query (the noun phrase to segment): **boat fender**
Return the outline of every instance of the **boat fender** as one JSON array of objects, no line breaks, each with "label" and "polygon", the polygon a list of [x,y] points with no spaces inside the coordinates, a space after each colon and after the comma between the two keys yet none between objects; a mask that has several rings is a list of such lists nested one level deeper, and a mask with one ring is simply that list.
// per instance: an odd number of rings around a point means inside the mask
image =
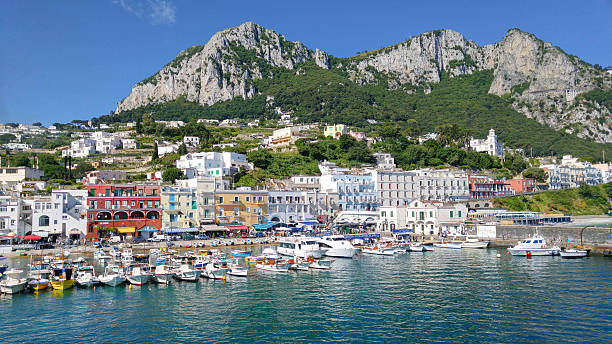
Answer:
[{"label": "boat fender", "polygon": [[544,245],[541,245],[541,248],[544,248]]},{"label": "boat fender", "polygon": [[531,251],[527,250],[529,251],[526,251],[526,255],[529,256],[531,256]]}]

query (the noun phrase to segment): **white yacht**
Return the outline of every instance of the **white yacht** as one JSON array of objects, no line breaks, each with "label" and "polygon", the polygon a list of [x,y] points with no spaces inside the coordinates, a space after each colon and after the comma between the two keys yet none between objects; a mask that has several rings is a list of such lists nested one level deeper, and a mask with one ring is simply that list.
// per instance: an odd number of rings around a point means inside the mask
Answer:
[{"label": "white yacht", "polygon": [[558,255],[561,250],[558,246],[548,247],[546,241],[543,237],[538,234],[536,234],[532,237],[521,241],[515,246],[507,249],[510,254],[514,256],[545,256]]},{"label": "white yacht", "polygon": [[588,255],[588,251],[587,250],[567,249],[565,250],[560,252],[561,258],[569,259],[586,257]]},{"label": "white yacht", "polygon": [[461,248],[481,249],[485,249],[489,246],[489,241],[480,241],[478,238],[474,237],[466,237],[466,241],[461,244]]},{"label": "white yacht", "polygon": [[288,256],[304,258],[312,257],[318,259],[322,257],[325,251],[321,249],[319,244],[315,238],[301,237],[284,237],[279,240],[279,245],[277,248],[277,253]]},{"label": "white yacht", "polygon": [[319,244],[320,249],[324,251],[324,255],[330,257],[347,258],[351,258],[356,255],[359,251],[359,249],[355,248],[344,236],[340,235],[335,235],[331,236],[327,236],[316,238]]},{"label": "white yacht", "polygon": [[8,277],[4,280],[0,281],[0,292],[8,294],[15,294],[25,290],[27,282],[26,278],[20,278],[20,276],[23,272],[22,270],[12,269],[3,273]]}]

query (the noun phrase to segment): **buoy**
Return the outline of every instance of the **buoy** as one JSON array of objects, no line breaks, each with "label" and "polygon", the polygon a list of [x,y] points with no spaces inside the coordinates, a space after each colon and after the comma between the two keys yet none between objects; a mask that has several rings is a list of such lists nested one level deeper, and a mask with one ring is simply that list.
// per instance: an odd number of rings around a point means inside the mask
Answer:
[{"label": "buoy", "polygon": [[501,254],[498,253],[497,256],[499,259],[501,256]]},{"label": "buoy", "polygon": [[94,286],[93,288],[94,292],[96,290],[96,286]]},{"label": "buoy", "polygon": [[129,288],[130,291],[132,289],[132,285],[130,283]]}]

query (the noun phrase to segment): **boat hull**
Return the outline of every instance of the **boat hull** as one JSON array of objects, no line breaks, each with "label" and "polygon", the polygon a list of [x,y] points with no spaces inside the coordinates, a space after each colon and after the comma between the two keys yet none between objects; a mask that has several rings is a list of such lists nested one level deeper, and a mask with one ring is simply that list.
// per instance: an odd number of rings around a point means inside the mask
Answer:
[{"label": "boat hull", "polygon": [[559,252],[555,249],[549,248],[537,248],[525,249],[507,248],[508,252],[513,256],[551,256],[559,254],[557,253]]},{"label": "boat hull", "polygon": [[227,273],[228,275],[240,277],[247,277],[248,275],[248,270],[246,269],[230,269]]},{"label": "boat hull", "polygon": [[81,287],[86,288],[92,287],[97,285],[101,282],[98,279],[94,278],[85,278],[81,279],[78,279],[75,281],[77,285],[77,286]]},{"label": "boat hull", "polygon": [[355,256],[359,251],[359,249],[351,248],[331,248],[329,249],[324,251],[324,255],[328,257],[343,258],[351,258]]},{"label": "boat hull", "polygon": [[150,281],[151,275],[145,274],[141,274],[143,275],[131,275],[127,276],[127,279],[131,285],[142,285],[146,284]]},{"label": "boat hull", "polygon": [[153,281],[159,284],[169,284],[171,281],[173,277],[173,275],[172,273],[169,273],[165,274],[155,274],[153,277]]},{"label": "boat hull", "polygon": [[443,244],[434,244],[433,246],[437,248],[450,249],[460,249],[462,248],[462,244],[455,244],[445,243]]},{"label": "boat hull", "polygon": [[561,258],[568,259],[576,259],[586,257],[588,252],[586,251],[580,251],[576,250],[578,251],[562,251],[560,252]]},{"label": "boat hull", "polygon": [[124,283],[125,283],[126,279],[125,277],[118,275],[115,275],[111,276],[103,276],[99,278],[101,283],[108,286],[115,287],[116,287]]},{"label": "boat hull", "polygon": [[200,276],[201,272],[196,270],[197,271],[182,272],[175,274],[175,278],[181,281],[196,282],[197,282]]},{"label": "boat hull", "polygon": [[[24,291],[27,283],[26,281],[21,281],[23,282],[7,283],[1,283],[0,286],[0,292],[7,294],[16,294],[21,292]],[[5,282],[7,281],[2,281]]]},{"label": "boat hull", "polygon": [[461,248],[466,249],[485,249],[488,247],[489,243],[488,241],[483,241],[485,242],[465,242],[461,244]]},{"label": "boat hull", "polygon": [[55,281],[51,281],[50,283],[53,290],[64,290],[73,288],[74,286],[75,281],[73,280],[57,280]]}]

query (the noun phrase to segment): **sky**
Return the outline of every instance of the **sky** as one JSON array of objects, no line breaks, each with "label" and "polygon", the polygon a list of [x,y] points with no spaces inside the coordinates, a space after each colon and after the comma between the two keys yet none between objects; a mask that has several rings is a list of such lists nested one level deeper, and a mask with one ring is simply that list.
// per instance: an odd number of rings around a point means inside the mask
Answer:
[{"label": "sky", "polygon": [[0,122],[34,123],[39,121],[46,125],[108,114],[115,109],[117,102],[128,95],[133,85],[156,72],[181,51],[193,45],[206,43],[215,32],[250,21],[279,32],[291,40],[302,42],[312,49],[319,48],[334,56],[349,57],[360,51],[376,49],[397,43],[424,32],[439,29],[453,29],[481,45],[495,43],[503,38],[508,29],[516,27],[533,34],[592,64],[612,65],[612,0],[557,1],[498,1],[490,0],[386,1],[337,0],[279,1],[148,0],[38,1],[0,1]]}]

